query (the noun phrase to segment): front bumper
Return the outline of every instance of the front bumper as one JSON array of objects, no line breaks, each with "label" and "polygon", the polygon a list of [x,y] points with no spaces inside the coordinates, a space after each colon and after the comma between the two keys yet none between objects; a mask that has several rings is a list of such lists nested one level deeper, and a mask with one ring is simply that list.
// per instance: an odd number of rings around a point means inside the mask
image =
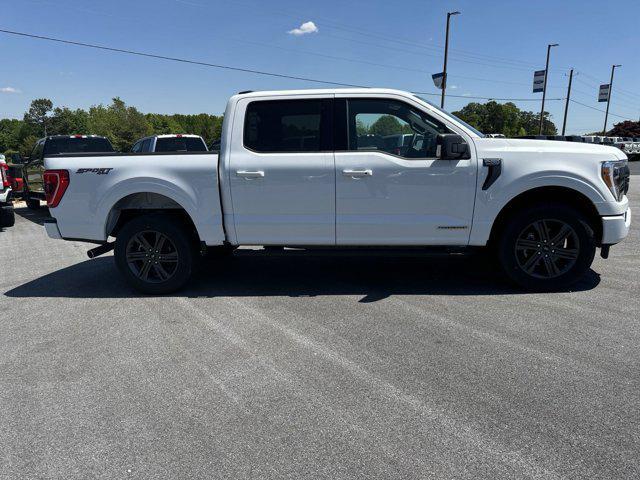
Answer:
[{"label": "front bumper", "polygon": [[622,215],[610,216],[606,216],[602,217],[603,232],[601,245],[613,245],[619,243],[628,235],[631,222],[631,209],[627,208],[626,212]]},{"label": "front bumper", "polygon": [[44,220],[44,226],[48,236],[54,239],[63,239],[63,238],[58,228],[57,221],[55,218],[48,218]]}]

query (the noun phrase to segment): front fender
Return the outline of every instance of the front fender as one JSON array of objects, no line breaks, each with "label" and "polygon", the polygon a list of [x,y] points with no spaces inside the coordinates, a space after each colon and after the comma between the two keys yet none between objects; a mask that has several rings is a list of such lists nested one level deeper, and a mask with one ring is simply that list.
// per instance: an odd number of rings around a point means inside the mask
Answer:
[{"label": "front fender", "polygon": [[474,220],[469,243],[475,246],[485,245],[489,238],[492,227],[498,215],[508,203],[520,195],[528,191],[543,187],[558,187],[572,190],[583,195],[591,201],[602,216],[616,214],[611,212],[616,210],[618,204],[611,199],[607,199],[600,190],[585,178],[577,176],[569,175],[565,172],[545,172],[543,173],[535,173],[512,179],[501,179],[486,191],[478,190],[476,197],[476,205],[474,215]]}]

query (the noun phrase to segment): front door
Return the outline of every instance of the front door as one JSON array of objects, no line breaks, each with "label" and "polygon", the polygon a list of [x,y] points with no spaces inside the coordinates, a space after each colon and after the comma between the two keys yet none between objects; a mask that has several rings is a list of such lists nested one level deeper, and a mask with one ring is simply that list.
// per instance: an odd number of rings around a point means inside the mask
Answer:
[{"label": "front door", "polygon": [[462,160],[441,160],[437,158],[437,136],[441,133],[456,133],[442,121],[417,107],[397,98],[336,98],[336,112],[345,110],[345,105],[338,102],[346,102],[347,151],[336,151],[336,239],[338,245],[467,245],[471,228],[475,196],[477,168],[474,149],[470,147],[472,159]]},{"label": "front door", "polygon": [[246,98],[238,102],[232,132],[231,147],[228,167],[236,242],[245,245],[335,245],[335,169],[331,126],[332,96],[324,95],[275,100],[262,100],[258,97]]}]

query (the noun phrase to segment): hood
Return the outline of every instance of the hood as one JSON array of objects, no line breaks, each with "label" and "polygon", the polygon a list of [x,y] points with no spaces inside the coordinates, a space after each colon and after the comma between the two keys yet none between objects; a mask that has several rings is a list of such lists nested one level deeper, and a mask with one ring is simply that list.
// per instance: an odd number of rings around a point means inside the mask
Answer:
[{"label": "hood", "polygon": [[587,143],[547,140],[525,139],[483,138],[476,138],[474,141],[478,149],[478,154],[481,158],[485,158],[492,152],[499,157],[502,153],[516,154],[519,152],[525,154],[537,153],[542,154],[552,154],[555,156],[568,155],[572,157],[578,156],[582,156],[600,161],[613,160],[626,160],[627,156],[619,149],[615,147]]}]

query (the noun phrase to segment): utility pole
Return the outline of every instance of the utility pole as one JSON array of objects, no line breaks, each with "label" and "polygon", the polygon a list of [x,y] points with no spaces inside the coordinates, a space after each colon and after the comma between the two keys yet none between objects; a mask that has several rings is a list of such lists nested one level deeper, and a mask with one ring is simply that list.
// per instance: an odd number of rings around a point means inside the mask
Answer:
[{"label": "utility pole", "polygon": [[561,136],[565,135],[567,119],[569,105],[571,92],[572,83],[572,79],[574,71],[573,67],[570,71],[569,75],[569,79],[568,88],[565,107],[563,123],[562,132]]},{"label": "utility pole", "polygon": [[441,108],[444,108],[445,100],[445,94],[447,82],[447,70],[448,50],[449,40],[450,20],[451,16],[458,15],[460,14],[459,10],[454,12],[447,12],[446,32],[445,47],[444,59],[443,74],[442,83],[441,104]]},{"label": "utility pole", "polygon": [[610,81],[609,88],[609,92],[607,102],[605,117],[605,121],[602,135],[606,137],[606,130],[608,118],[609,109],[610,105],[610,101],[612,93],[612,89],[614,76],[615,68],[623,66],[621,65],[614,65],[616,64],[612,65]]},{"label": "utility pole", "polygon": [[546,92],[548,80],[548,73],[550,56],[550,52],[551,48],[560,45],[558,44],[549,44],[547,51],[545,73],[545,79],[543,89],[543,93],[541,110],[540,117],[539,134],[541,135],[543,134],[544,116],[544,108],[546,96]]}]

